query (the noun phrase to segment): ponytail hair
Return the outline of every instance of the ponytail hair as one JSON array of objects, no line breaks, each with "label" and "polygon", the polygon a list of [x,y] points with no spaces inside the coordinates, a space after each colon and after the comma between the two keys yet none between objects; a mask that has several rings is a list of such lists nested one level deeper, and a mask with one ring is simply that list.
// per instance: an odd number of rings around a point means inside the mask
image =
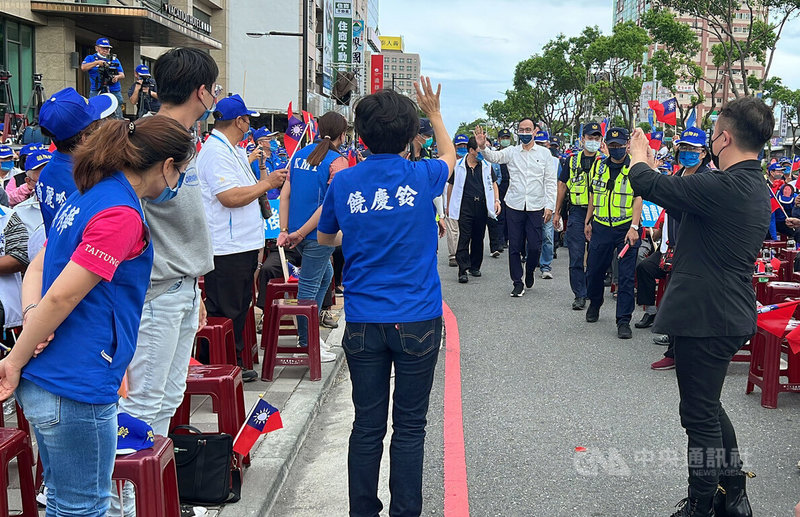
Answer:
[{"label": "ponytail hair", "polygon": [[321,140],[306,160],[311,166],[318,166],[326,157],[328,151],[332,150],[338,153],[337,147],[332,142],[347,130],[347,120],[340,114],[331,111],[324,114],[318,120],[319,131],[321,136]]},{"label": "ponytail hair", "polygon": [[76,149],[73,175],[78,190],[82,193],[91,188],[105,178],[113,175],[116,171],[124,169],[137,174],[141,174],[169,158],[173,158],[178,168],[192,159],[196,151],[192,136],[189,131],[178,122],[168,117],[156,115],[139,119],[135,123],[124,120],[107,120]]}]

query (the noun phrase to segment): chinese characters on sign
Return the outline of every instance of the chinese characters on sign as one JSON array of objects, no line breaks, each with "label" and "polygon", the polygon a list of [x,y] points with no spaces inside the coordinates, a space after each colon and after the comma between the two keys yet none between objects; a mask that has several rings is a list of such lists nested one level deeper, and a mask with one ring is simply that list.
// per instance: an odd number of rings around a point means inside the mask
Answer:
[{"label": "chinese characters on sign", "polygon": [[334,68],[341,71],[347,71],[352,61],[353,53],[353,32],[352,3],[349,1],[336,1],[334,6],[333,57]]},{"label": "chinese characters on sign", "polygon": [[370,82],[371,84],[370,89],[370,93],[374,93],[383,88],[384,68],[384,56],[380,54],[371,54],[371,67]]},{"label": "chinese characters on sign", "polygon": [[649,201],[644,201],[643,203],[641,219],[643,227],[647,227],[650,228],[654,227],[661,214],[662,208],[655,204]]}]

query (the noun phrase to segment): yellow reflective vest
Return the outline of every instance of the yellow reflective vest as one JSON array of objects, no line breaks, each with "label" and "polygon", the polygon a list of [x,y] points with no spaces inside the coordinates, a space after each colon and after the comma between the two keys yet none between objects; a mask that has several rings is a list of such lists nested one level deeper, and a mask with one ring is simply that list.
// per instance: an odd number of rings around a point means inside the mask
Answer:
[{"label": "yellow reflective vest", "polygon": [[593,169],[591,182],[594,210],[594,220],[603,225],[611,227],[626,225],[632,221],[634,200],[636,196],[633,190],[628,177],[630,166],[624,165],[610,189],[608,184],[611,179],[610,169],[604,160],[595,162]]},{"label": "yellow reflective vest", "polygon": [[584,171],[581,166],[581,159],[584,151],[580,151],[577,155],[573,155],[570,159],[568,163],[570,175],[566,185],[569,192],[570,202],[573,206],[581,206],[586,207],[589,202],[589,186],[591,179],[591,174],[600,155],[596,153],[594,162],[588,171]]}]

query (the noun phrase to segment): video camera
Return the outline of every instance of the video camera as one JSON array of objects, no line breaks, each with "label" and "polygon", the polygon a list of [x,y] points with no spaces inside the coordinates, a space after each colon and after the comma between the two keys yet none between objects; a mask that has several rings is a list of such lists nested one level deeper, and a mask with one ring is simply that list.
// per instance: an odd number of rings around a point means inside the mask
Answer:
[{"label": "video camera", "polygon": [[154,83],[151,77],[152,76],[143,76],[139,75],[141,82],[142,80],[141,87],[144,88],[152,88],[154,85]]},{"label": "video camera", "polygon": [[118,73],[118,68],[114,62],[116,59],[116,54],[111,55],[111,58],[109,59],[97,54],[97,57],[106,63],[99,67],[98,71],[101,88],[107,88],[113,83],[113,79]]}]

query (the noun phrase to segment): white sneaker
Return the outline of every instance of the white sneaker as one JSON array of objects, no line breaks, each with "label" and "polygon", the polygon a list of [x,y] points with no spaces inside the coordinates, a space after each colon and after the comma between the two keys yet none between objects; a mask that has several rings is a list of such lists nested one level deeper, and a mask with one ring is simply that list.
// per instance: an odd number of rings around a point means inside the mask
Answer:
[{"label": "white sneaker", "polygon": [[37,493],[36,498],[37,503],[43,507],[46,507],[47,503],[47,487],[43,485],[41,490]]},{"label": "white sneaker", "polygon": [[326,362],[332,362],[336,360],[336,354],[333,353],[328,351],[321,348],[320,351],[320,358],[321,362],[325,363]]},{"label": "white sneaker", "polygon": [[544,279],[553,279],[553,276],[551,272],[549,271],[544,271],[543,273],[542,271],[541,278]]}]

